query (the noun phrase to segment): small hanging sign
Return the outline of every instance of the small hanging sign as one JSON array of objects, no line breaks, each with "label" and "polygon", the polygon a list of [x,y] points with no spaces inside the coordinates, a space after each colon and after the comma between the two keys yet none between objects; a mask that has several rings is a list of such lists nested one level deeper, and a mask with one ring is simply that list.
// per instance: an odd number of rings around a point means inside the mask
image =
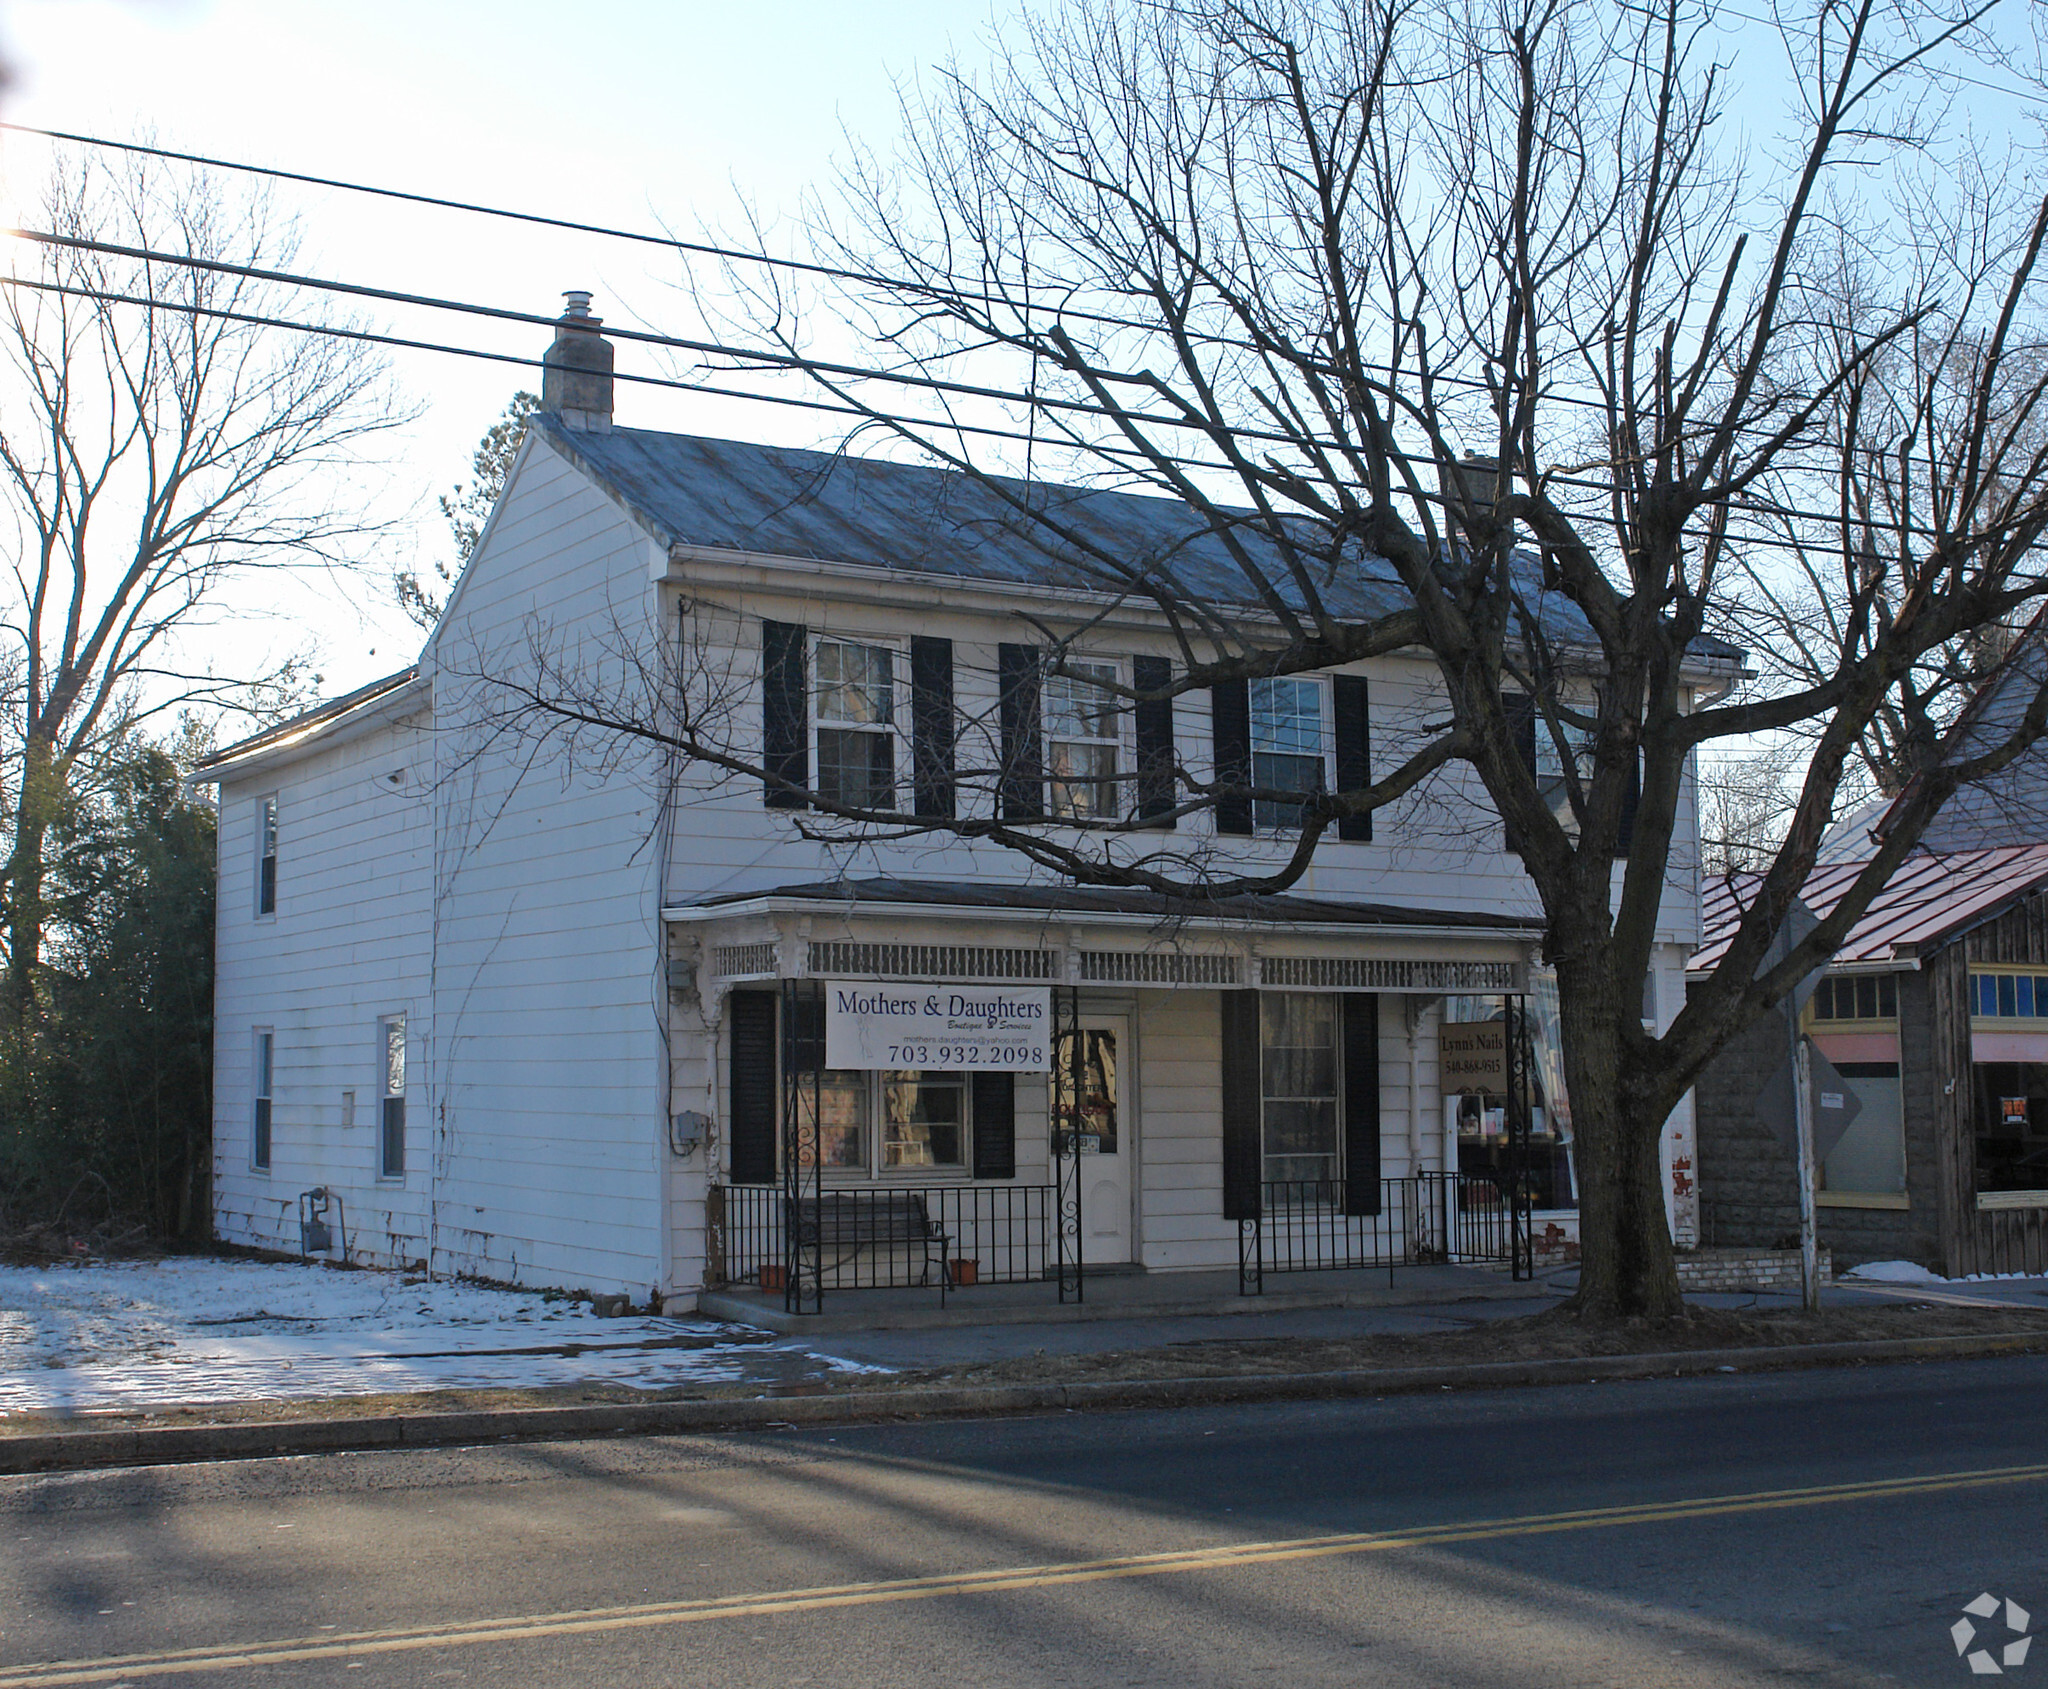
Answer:
[{"label": "small hanging sign", "polygon": [[1051,1065],[1051,988],[972,984],[938,985],[825,981],[826,1066],[836,1069],[873,1070],[1046,1072]]}]

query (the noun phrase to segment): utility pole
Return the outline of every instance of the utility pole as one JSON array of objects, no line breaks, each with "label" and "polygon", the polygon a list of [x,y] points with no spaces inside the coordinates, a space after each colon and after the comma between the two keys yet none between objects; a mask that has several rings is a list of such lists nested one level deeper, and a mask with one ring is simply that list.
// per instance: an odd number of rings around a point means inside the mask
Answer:
[{"label": "utility pole", "polygon": [[1794,1108],[1796,1127],[1802,1287],[1803,1305],[1809,1313],[1818,1313],[1820,1306],[1820,1285],[1817,1234],[1817,1163],[1812,1106],[1811,1044],[1798,1032],[1796,1015],[1793,1019]]}]

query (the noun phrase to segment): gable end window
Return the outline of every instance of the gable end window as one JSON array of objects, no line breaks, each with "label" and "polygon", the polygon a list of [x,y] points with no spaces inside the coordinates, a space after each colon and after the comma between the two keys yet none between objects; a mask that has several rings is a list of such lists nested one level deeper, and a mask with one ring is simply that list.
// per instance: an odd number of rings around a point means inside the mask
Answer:
[{"label": "gable end window", "polygon": [[278,796],[270,795],[257,800],[256,914],[261,916],[273,915],[276,909],[277,883]]}]

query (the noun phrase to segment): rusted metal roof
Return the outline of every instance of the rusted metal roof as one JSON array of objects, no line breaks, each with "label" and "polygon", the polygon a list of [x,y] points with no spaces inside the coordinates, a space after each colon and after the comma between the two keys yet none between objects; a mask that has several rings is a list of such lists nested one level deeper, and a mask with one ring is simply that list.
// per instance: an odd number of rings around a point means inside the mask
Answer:
[{"label": "rusted metal roof", "polygon": [[[2048,843],[1940,854],[1921,852],[1908,857],[1835,953],[1832,965],[1878,967],[1907,963],[1960,932],[1982,923],[2025,892],[2048,880]],[[1707,877],[1703,886],[1702,928],[1706,942],[1688,963],[1688,972],[1705,972],[1719,963],[1762,879],[1756,873]],[[1801,896],[1816,916],[1825,916],[1859,875],[1863,860],[1817,865]]]}]

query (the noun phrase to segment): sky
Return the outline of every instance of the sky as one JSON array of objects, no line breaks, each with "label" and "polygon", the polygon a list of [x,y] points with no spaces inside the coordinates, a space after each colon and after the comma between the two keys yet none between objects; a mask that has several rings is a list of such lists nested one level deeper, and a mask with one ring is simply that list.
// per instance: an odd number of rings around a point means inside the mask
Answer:
[{"label": "sky", "polygon": [[[773,5],[637,0],[591,6],[488,0],[4,0],[0,37],[16,78],[0,103],[7,120],[639,230],[732,226],[742,196],[772,220],[831,179],[847,130],[884,142],[895,132],[896,84],[959,50],[964,60],[982,52],[991,14],[978,0],[780,0]],[[302,219],[302,271],[552,315],[567,288],[590,288],[608,322],[677,332],[695,327],[675,289],[676,260],[659,250],[307,187],[283,187],[277,199]],[[394,356],[394,376],[421,416],[385,447],[379,499],[415,518],[396,543],[400,558],[448,559],[451,543],[431,495],[465,477],[478,439],[519,386],[537,386],[538,373],[413,352]],[[388,592],[388,561],[348,585],[322,584],[244,625],[246,639],[316,644],[326,693],[341,691],[410,662],[419,638]],[[830,436],[802,413],[705,401],[622,384],[618,419],[637,425],[813,445]],[[379,306],[369,312],[389,331],[537,356],[547,331]],[[0,190],[13,206],[31,199],[52,159],[49,143],[13,134],[0,139]],[[658,373],[642,354],[622,348],[618,367]]]},{"label": "sky", "polygon": [[[956,53],[969,70],[986,61],[996,19],[1055,0],[615,0],[605,5],[467,0],[0,0],[0,42],[15,75],[0,101],[5,119],[638,230],[735,228],[743,200],[773,226],[814,189],[828,193],[849,132],[886,149],[897,129],[896,87]],[[567,288],[588,288],[609,323],[686,334],[699,330],[671,255],[657,249],[304,186],[279,187],[276,200],[302,221],[304,272],[552,316]],[[426,570],[453,550],[433,497],[466,476],[475,443],[519,386],[537,386],[537,373],[422,353],[393,354],[393,375],[419,418],[387,443],[372,503],[401,522],[370,568],[340,582],[319,580],[264,604],[241,602],[224,630],[222,662],[312,646],[328,696],[405,665],[420,642],[389,589],[394,565]],[[811,445],[838,441],[829,418],[621,384],[617,416],[629,425]],[[389,332],[538,356],[548,331],[385,305],[363,309]],[[1764,143],[1778,123],[1759,96],[1783,61],[1750,11],[1725,44],[1755,110],[1735,114]],[[53,158],[52,144],[13,133],[0,140],[0,210],[30,203]],[[619,369],[663,374],[646,351],[620,346]]]}]

